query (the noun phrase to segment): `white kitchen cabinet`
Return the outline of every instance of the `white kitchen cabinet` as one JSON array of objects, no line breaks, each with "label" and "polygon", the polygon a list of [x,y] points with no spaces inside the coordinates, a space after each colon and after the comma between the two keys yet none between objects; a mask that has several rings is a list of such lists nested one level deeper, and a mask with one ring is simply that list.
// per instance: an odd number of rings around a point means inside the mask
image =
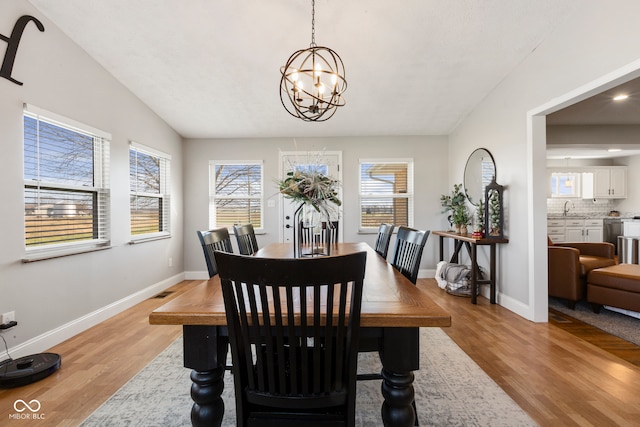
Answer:
[{"label": "white kitchen cabinet", "polygon": [[548,234],[553,243],[572,242],[603,242],[603,223],[602,219],[593,219],[571,218],[562,219],[548,218],[547,225]]},{"label": "white kitchen cabinet", "polygon": [[595,167],[590,171],[583,174],[583,187],[582,198],[627,198],[627,166],[612,166],[610,167]]},{"label": "white kitchen cabinet", "polygon": [[547,222],[548,236],[553,243],[558,243],[565,242],[565,219],[553,219],[549,218]]},{"label": "white kitchen cabinet", "polygon": [[584,242],[603,242],[603,223],[602,219],[585,219],[584,236]]},{"label": "white kitchen cabinet", "polygon": [[565,242],[580,242],[584,241],[584,229],[585,219],[565,219]]}]

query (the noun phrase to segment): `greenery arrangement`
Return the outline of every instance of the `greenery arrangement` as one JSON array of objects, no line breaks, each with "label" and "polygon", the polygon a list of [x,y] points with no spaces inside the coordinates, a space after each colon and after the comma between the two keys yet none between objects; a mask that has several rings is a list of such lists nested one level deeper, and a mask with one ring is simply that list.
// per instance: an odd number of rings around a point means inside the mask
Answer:
[{"label": "greenery arrangement", "polygon": [[490,235],[500,235],[500,208],[499,195],[497,191],[491,191],[488,200],[488,217],[490,229],[488,231]]},{"label": "greenery arrangement", "polygon": [[474,236],[479,237],[483,237],[485,224],[484,221],[484,214],[485,208],[483,200],[480,200],[475,212],[475,223],[473,232]]},{"label": "greenery arrangement", "polygon": [[463,188],[462,184],[454,184],[451,195],[441,195],[441,205],[445,208],[441,213],[451,212],[450,221],[457,227],[469,225],[470,219],[470,213],[466,202],[467,198]]},{"label": "greenery arrangement", "polygon": [[338,206],[342,205],[338,197],[337,187],[339,186],[339,181],[320,173],[314,172],[292,171],[287,173],[287,178],[278,182],[280,192],[283,196],[292,200],[311,205],[319,212],[327,209],[327,203],[330,202]]}]

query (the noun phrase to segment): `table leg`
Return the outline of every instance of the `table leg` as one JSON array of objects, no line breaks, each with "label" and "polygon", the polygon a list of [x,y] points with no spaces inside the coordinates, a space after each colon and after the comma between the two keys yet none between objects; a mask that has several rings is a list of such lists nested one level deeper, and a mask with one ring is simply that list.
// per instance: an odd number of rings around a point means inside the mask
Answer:
[{"label": "table leg", "polygon": [[496,255],[496,244],[492,244],[490,247],[490,304],[496,304],[496,259],[495,261]]},{"label": "table leg", "polygon": [[193,369],[191,376],[193,383],[191,387],[191,396],[194,402],[191,412],[191,421],[193,426],[220,426],[224,415],[224,403],[221,397],[224,386],[224,375],[228,344],[228,337],[221,335],[219,326],[194,326],[184,325],[183,329],[184,347],[184,366]]},{"label": "table leg", "polygon": [[471,244],[471,264],[472,272],[471,277],[472,275],[471,282],[471,300],[472,304],[477,304],[478,277],[479,272],[479,268],[477,262],[477,244]]},{"label": "table leg", "polygon": [[383,380],[381,389],[384,398],[381,413],[384,426],[414,426],[417,416],[413,403],[415,398],[413,385],[414,375],[412,371],[419,369],[419,328],[385,328],[382,347],[379,352],[383,366],[382,372]]}]

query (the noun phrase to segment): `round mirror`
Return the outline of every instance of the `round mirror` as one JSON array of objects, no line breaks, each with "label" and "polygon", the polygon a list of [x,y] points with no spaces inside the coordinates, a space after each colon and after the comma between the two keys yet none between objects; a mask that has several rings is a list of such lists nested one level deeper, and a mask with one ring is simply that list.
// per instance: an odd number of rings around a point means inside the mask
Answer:
[{"label": "round mirror", "polygon": [[484,194],[485,186],[491,183],[496,177],[496,169],[494,160],[490,152],[483,148],[477,148],[470,156],[467,161],[464,172],[464,185],[466,196],[473,205],[478,206],[480,201],[484,199]]}]

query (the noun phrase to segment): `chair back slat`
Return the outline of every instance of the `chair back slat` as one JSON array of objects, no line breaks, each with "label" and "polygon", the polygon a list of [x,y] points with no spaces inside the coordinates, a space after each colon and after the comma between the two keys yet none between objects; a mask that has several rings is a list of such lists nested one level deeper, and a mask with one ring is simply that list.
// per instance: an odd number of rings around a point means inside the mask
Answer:
[{"label": "chair back slat", "polygon": [[402,274],[415,284],[417,280],[420,264],[424,247],[430,233],[429,230],[423,231],[401,226],[398,229],[394,253],[391,264]]},{"label": "chair back slat", "polygon": [[234,225],[234,233],[236,237],[239,250],[239,253],[243,255],[252,255],[259,250],[254,228],[252,224],[245,224],[243,225]]},{"label": "chair back slat", "polygon": [[390,242],[395,226],[393,224],[383,223],[379,227],[377,241],[376,239],[375,250],[380,256],[386,259]]},{"label": "chair back slat", "polygon": [[248,419],[253,411],[267,411],[270,407],[275,412],[313,413],[317,417],[319,408],[333,408],[339,413],[353,414],[355,406],[355,385],[362,291],[366,253],[362,252],[340,256],[290,259],[271,259],[229,254],[216,251],[215,256],[223,291],[234,369],[237,410],[240,420]]},{"label": "chair back slat", "polygon": [[217,274],[217,268],[215,263],[214,254],[216,250],[232,253],[233,251],[229,233],[227,227],[205,231],[197,231],[198,238],[202,246],[209,275],[211,278]]}]

